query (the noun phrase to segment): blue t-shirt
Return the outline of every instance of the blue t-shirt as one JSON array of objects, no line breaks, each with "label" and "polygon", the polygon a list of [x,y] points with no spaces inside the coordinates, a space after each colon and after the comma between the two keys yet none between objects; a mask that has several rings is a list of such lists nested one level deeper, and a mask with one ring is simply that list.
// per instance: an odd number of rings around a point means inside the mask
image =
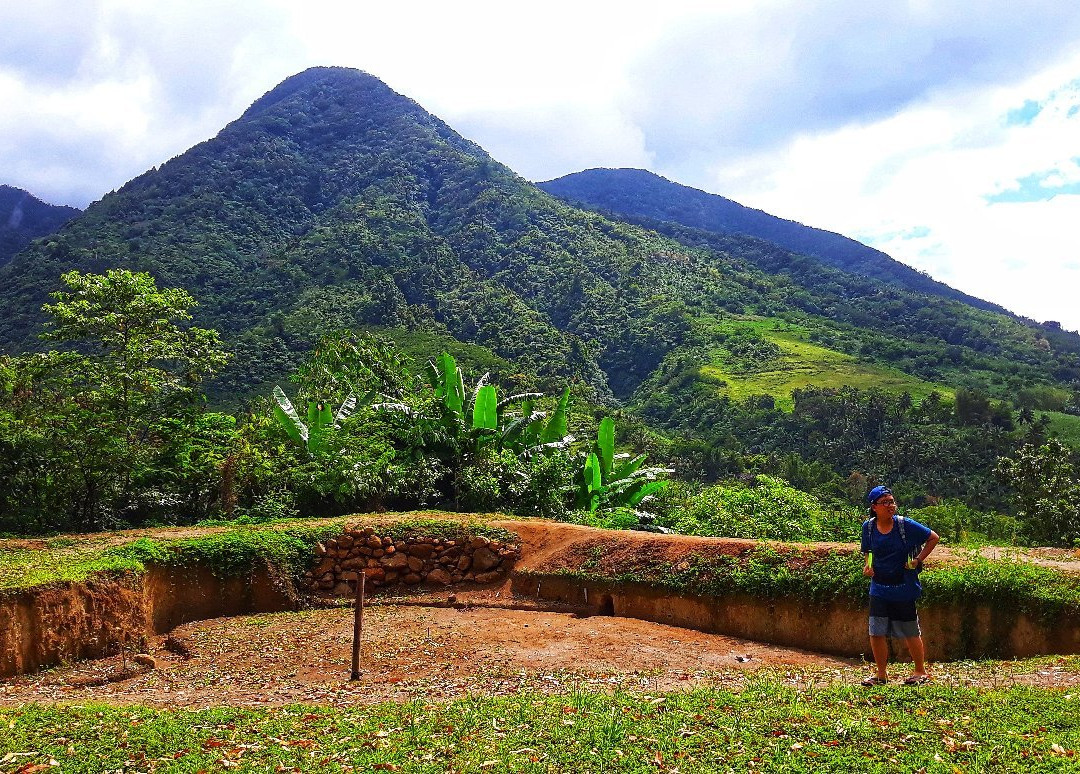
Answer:
[{"label": "blue t-shirt", "polygon": [[864,522],[862,530],[861,553],[872,553],[874,575],[871,582],[870,595],[875,597],[875,586],[885,585],[890,586],[904,583],[904,568],[909,556],[917,552],[930,536],[931,530],[923,524],[908,518],[904,518],[904,536],[907,540],[902,540],[900,526],[895,521],[892,529],[886,535],[877,530],[876,519],[872,518]]}]

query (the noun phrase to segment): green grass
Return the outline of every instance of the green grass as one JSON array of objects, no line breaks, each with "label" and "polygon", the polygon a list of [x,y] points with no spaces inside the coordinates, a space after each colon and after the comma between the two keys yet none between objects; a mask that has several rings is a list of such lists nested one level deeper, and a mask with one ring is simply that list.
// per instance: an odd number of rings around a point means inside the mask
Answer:
[{"label": "green grass", "polygon": [[1048,427],[1050,434],[1057,437],[1063,442],[1075,447],[1080,445],[1080,416],[1066,414],[1059,412],[1050,411],[1046,412],[1036,412],[1038,417],[1045,417],[1049,420]]},{"label": "green grass", "polygon": [[99,705],[64,707],[29,706],[0,710],[0,772],[28,764],[49,765],[52,760],[65,772],[132,770],[164,772],[234,771],[583,772],[714,772],[733,771],[840,772],[1071,771],[1080,763],[1080,693],[1021,687],[999,690],[930,686],[912,690],[897,686],[869,691],[845,685],[796,689],[777,674],[764,673],[750,678],[742,691],[707,689],[661,696],[583,693],[470,698],[447,704],[412,703],[336,708],[298,706],[261,710],[227,708],[187,711]]},{"label": "green grass", "polygon": [[725,366],[722,350],[717,352],[712,362],[701,367],[701,375],[713,383],[724,383],[722,390],[734,400],[744,400],[750,396],[766,394],[774,397],[778,406],[786,410],[793,409],[792,391],[796,389],[811,387],[826,388],[853,387],[864,390],[875,389],[896,393],[909,392],[916,403],[934,391],[949,397],[953,391],[947,387],[924,381],[893,368],[864,362],[851,355],[826,348],[807,341],[808,330],[778,320],[759,320],[742,320],[730,326],[750,329],[777,345],[782,350],[779,360],[756,372],[738,374]]},{"label": "green grass", "polygon": [[86,535],[86,539],[73,544],[64,538],[45,541],[41,549],[11,548],[0,546],[0,594],[13,592],[58,582],[81,582],[97,573],[118,573],[141,570],[141,564],[134,558],[111,553],[105,540]]}]

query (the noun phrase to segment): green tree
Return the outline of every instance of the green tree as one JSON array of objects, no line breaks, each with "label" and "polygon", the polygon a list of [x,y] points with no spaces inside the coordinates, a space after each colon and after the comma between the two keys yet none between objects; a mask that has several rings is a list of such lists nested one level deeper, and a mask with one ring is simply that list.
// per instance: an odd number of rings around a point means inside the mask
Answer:
[{"label": "green tree", "polygon": [[1014,456],[1000,458],[995,471],[1001,480],[1013,489],[1018,507],[1017,515],[1031,541],[1041,545],[1080,545],[1080,524],[1075,517],[1076,504],[1080,499],[1080,476],[1075,453],[1059,441],[1052,439],[1039,446],[1028,444],[1021,447]]},{"label": "green tree", "polygon": [[[67,289],[53,294],[54,302],[43,307],[50,318],[44,338],[67,345],[69,349],[7,359],[2,411],[7,415],[6,440],[37,467],[11,466],[2,471],[6,492],[0,511],[5,522],[34,529],[97,529],[136,523],[150,518],[176,520],[193,509],[206,508],[221,459],[222,436],[231,434],[231,421],[206,417],[200,383],[223,367],[226,357],[216,332],[187,326],[194,301],[184,290],[158,288],[149,274],[113,269],[103,275],[70,272],[61,277]],[[202,482],[193,487],[192,476]]]}]

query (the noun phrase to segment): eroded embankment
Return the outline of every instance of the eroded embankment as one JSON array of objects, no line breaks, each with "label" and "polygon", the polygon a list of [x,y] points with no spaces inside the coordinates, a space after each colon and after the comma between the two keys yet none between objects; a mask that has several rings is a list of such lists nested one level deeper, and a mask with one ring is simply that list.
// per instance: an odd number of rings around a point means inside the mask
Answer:
[{"label": "eroded embankment", "polygon": [[[860,575],[861,561],[850,546],[832,544],[784,545],[738,540],[606,531],[539,521],[500,521],[483,526],[513,532],[521,539],[521,552],[507,551],[510,574],[493,581],[521,603],[539,607],[570,604],[586,615],[616,615],[837,655],[860,655],[866,648],[865,580]],[[83,582],[58,583],[0,596],[0,677],[25,673],[67,660],[94,658],[136,648],[148,635],[165,633],[178,624],[209,618],[293,609],[299,604],[291,579],[270,561],[249,559],[224,571],[201,562],[196,558],[174,565],[147,564],[146,573],[98,574]],[[1049,569],[999,562],[964,565],[945,556],[923,576],[929,591],[920,612],[930,658],[941,659],[1080,653],[1080,589],[1077,579]],[[441,523],[430,522],[433,537],[417,541],[448,558],[445,566],[452,570],[462,558],[453,553],[455,538]],[[329,532],[302,544],[298,550],[321,562],[336,556]],[[366,564],[391,563],[391,545],[373,548],[354,569],[345,553],[336,560],[346,574]],[[428,570],[420,563],[413,583],[445,588],[455,573]],[[446,519],[459,534],[475,527]],[[474,585],[478,578],[460,569],[461,582]],[[413,549],[400,546],[401,555],[418,560]],[[344,523],[332,530],[348,531]]]},{"label": "eroded embankment", "polygon": [[[839,544],[771,545],[755,541],[631,533],[613,533],[568,525],[506,524],[524,538],[523,558],[512,577],[512,590],[516,595],[580,606],[590,614],[623,616],[837,655],[860,656],[867,650],[866,580],[861,576],[862,559],[852,546]],[[1077,578],[1031,564],[962,559],[943,552],[922,578],[928,592],[919,609],[929,659],[942,660],[987,657],[1005,658],[1080,653],[1080,605],[1061,594],[1080,590]]]},{"label": "eroded embankment", "polygon": [[94,576],[83,582],[68,582],[36,588],[0,598],[0,677],[23,674],[67,661],[98,658],[115,654],[122,649],[141,649],[148,635],[165,633],[181,623],[217,617],[294,609],[299,602],[286,586],[272,580],[272,574],[266,567],[223,578],[206,567],[150,567],[144,572]]}]

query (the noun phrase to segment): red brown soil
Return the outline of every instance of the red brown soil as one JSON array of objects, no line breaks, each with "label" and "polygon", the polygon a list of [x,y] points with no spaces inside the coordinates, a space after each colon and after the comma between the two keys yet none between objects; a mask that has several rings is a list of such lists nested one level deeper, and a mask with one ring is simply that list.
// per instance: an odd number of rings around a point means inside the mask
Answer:
[{"label": "red brown soil", "polygon": [[[416,699],[449,700],[469,695],[498,695],[529,691],[549,692],[626,690],[653,693],[709,685],[737,688],[760,672],[772,679],[800,685],[858,681],[867,671],[860,662],[626,618],[578,616],[572,613],[508,608],[501,589],[459,593],[456,607],[448,604],[446,591],[424,596],[374,598],[366,610],[361,680],[350,682],[353,609],[344,607],[209,620],[187,624],[154,639],[151,649],[157,668],[149,669],[121,656],[63,666],[45,672],[0,681],[0,706],[15,706],[30,702],[137,704],[164,708],[220,706],[272,706],[296,703],[343,705]],[[1020,683],[1051,687],[1080,687],[1080,660],[1073,658],[990,664],[940,664],[935,671],[938,681],[996,686]],[[910,665],[893,665],[894,676],[904,676]]]},{"label": "red brown soil", "polygon": [[575,613],[505,608],[503,590],[483,590],[461,595],[456,607],[448,605],[445,591],[432,597],[377,598],[366,608],[361,680],[349,682],[354,610],[344,607],[203,621],[180,626],[169,635],[155,638],[152,650],[158,668],[149,670],[118,656],[0,681],[0,706],[32,702],[84,702],[135,703],[153,706],[274,705],[298,702],[339,704],[426,699],[451,699],[471,694],[496,695],[526,690],[561,691],[575,686],[598,690],[622,689],[660,691],[706,683],[727,682],[764,667],[796,672],[809,668],[841,672],[853,669],[852,661],[631,619],[611,617],[578,617]]}]

